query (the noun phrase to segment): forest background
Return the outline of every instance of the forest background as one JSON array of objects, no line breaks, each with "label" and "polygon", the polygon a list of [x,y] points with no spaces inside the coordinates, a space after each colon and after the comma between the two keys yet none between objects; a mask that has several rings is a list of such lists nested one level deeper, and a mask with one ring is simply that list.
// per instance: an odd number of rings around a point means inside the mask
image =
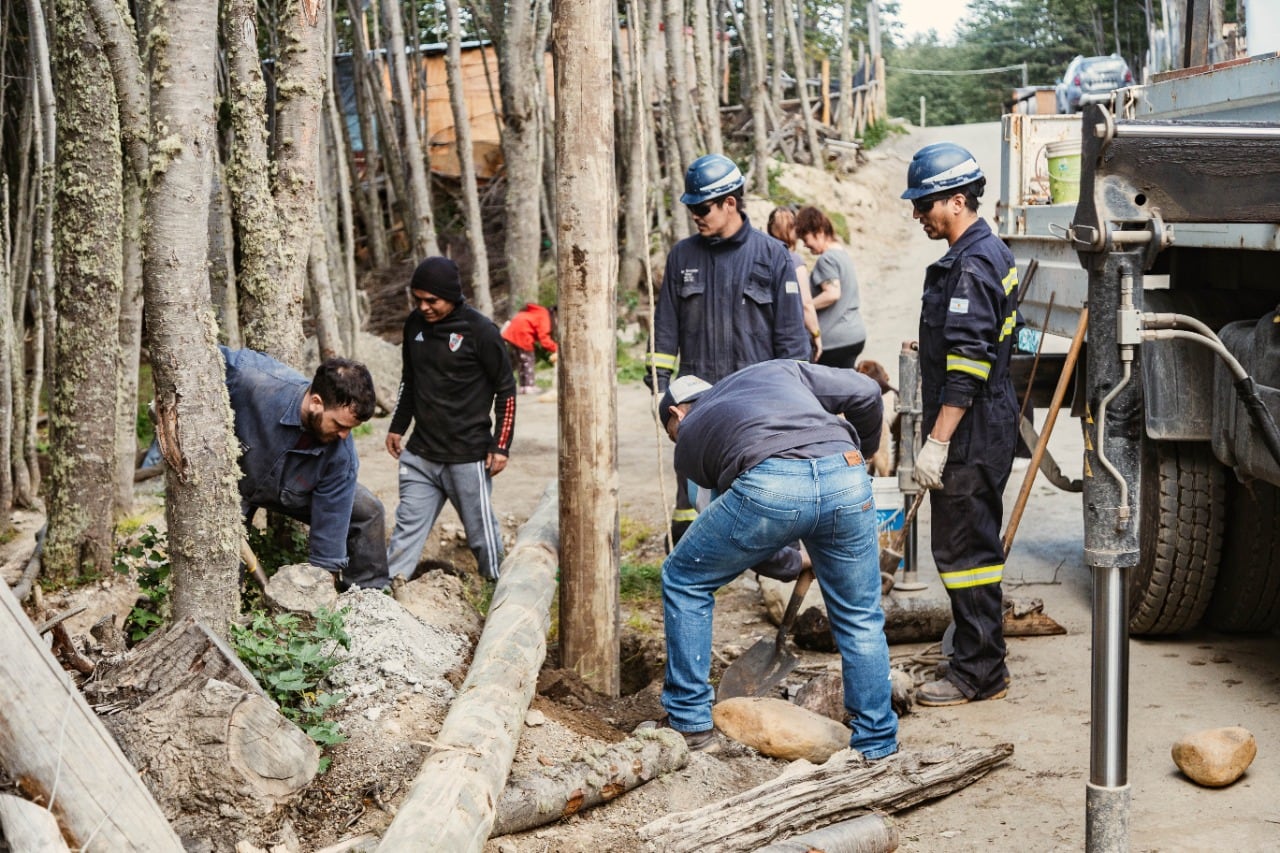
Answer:
[{"label": "forest background", "polygon": [[[154,430],[164,457],[174,616],[194,615],[222,633],[238,612],[239,518],[234,446],[216,342],[260,349],[304,370],[316,353],[360,357],[360,333],[374,313],[402,317],[408,306],[395,295],[417,259],[442,252],[459,259],[475,305],[500,322],[526,301],[563,302],[566,271],[555,268],[566,197],[556,190],[569,137],[612,155],[609,175],[576,184],[574,204],[609,222],[608,270],[586,282],[590,298],[625,312],[640,304],[670,245],[691,232],[679,199],[685,166],[702,152],[724,150],[743,164],[752,191],[781,203],[768,178],[780,159],[827,165],[853,142],[869,148],[927,95],[932,124],[997,118],[1021,72],[924,76],[911,71],[957,72],[1025,63],[1032,83],[1051,84],[1074,54],[1122,53],[1141,80],[1152,38],[1183,4],[1173,0],[973,0],[954,40],[903,35],[897,5],[781,0],[621,0],[595,29],[573,29],[574,2],[556,8],[547,0],[221,0],[15,0],[0,7],[0,423],[0,509],[43,506],[48,518],[42,569],[45,583],[79,583],[111,570],[117,523],[131,512],[136,457]],[[550,91],[569,53],[590,48],[610,57],[606,107],[565,128]],[[481,46],[502,159],[491,178],[477,175],[461,54]],[[444,55],[453,128],[426,124],[426,52]],[[432,144],[453,145],[457,174],[432,172],[426,152]],[[824,68],[833,112],[822,113]],[[345,91],[334,68],[351,68]],[[1235,2],[1219,4],[1230,20]]]}]

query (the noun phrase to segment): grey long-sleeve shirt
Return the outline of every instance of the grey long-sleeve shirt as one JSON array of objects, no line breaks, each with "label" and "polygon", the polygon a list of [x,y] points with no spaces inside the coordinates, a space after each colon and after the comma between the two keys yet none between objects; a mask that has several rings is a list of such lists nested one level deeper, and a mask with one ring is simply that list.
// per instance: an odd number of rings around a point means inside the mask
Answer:
[{"label": "grey long-sleeve shirt", "polygon": [[723,379],[698,399],[680,424],[675,452],[675,470],[702,487],[726,491],[740,474],[768,458],[819,458],[857,448],[866,457],[879,447],[883,421],[883,403],[879,386],[865,374],[786,359],[775,359],[746,367]]}]

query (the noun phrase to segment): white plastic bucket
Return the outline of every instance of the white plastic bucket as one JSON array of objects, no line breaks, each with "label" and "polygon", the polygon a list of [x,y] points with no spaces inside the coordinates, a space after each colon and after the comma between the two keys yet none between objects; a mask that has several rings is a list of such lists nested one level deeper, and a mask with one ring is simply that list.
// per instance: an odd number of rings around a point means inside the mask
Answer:
[{"label": "white plastic bucket", "polygon": [[882,549],[888,545],[896,532],[902,530],[905,516],[903,496],[898,487],[897,476],[872,478],[873,496],[876,509],[878,538]]}]

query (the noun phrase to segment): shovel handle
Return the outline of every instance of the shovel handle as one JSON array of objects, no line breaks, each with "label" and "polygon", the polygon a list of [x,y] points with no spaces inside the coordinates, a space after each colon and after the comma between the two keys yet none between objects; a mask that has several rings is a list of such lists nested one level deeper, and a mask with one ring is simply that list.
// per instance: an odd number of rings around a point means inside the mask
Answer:
[{"label": "shovel handle", "polygon": [[779,627],[777,638],[777,645],[781,647],[795,620],[802,602],[814,579],[814,574],[811,567],[805,567],[796,580],[787,607]]}]

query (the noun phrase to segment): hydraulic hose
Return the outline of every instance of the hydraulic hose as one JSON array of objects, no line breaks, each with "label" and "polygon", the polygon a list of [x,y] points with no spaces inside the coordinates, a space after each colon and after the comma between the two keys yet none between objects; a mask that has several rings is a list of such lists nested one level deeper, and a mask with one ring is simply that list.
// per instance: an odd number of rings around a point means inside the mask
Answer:
[{"label": "hydraulic hose", "polygon": [[[1256,384],[1241,364],[1210,330],[1208,337],[1201,331],[1192,332],[1180,329],[1158,328],[1146,328],[1142,333],[1143,340],[1185,340],[1198,343],[1211,349],[1223,360],[1235,379],[1233,384],[1238,397],[1262,436],[1262,440],[1278,466],[1280,466],[1280,428],[1258,393]],[[1181,325],[1204,325],[1181,315],[1143,315],[1144,324],[1149,317],[1165,320],[1171,316],[1176,317]]]}]

